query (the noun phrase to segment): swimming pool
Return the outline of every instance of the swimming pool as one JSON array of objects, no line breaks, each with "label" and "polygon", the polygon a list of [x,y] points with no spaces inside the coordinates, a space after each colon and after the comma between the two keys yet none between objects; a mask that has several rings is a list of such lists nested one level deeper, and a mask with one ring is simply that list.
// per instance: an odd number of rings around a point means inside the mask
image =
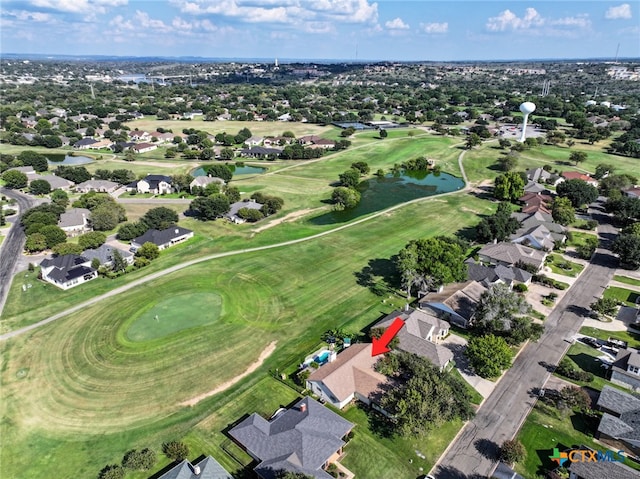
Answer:
[{"label": "swimming pool", "polygon": [[320,365],[325,364],[328,360],[330,353],[327,349],[314,358],[317,363],[322,364]]}]

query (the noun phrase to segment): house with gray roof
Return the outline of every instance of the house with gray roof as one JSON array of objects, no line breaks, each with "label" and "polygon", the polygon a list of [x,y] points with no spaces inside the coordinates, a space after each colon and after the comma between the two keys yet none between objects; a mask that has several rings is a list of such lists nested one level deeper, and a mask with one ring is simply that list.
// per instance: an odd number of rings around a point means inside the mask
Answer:
[{"label": "house with gray roof", "polygon": [[243,223],[246,221],[238,216],[237,215],[238,211],[243,208],[253,209],[260,210],[263,205],[253,200],[245,200],[236,202],[230,205],[230,210],[223,217],[234,223],[239,224]]},{"label": "house with gray roof", "polygon": [[90,261],[86,258],[82,256],[72,254],[70,255],[62,255],[44,259],[40,264],[42,279],[53,284],[58,287],[65,290],[96,278],[98,275],[97,271],[90,266]]},{"label": "house with gray roof", "polygon": [[560,176],[551,172],[547,171],[540,167],[538,168],[526,170],[527,179],[532,182],[539,183],[546,183],[556,185],[564,180]]},{"label": "house with gray roof", "polygon": [[620,462],[608,461],[577,461],[570,463],[568,467],[569,475],[569,479],[629,479],[640,478],[640,472]]},{"label": "house with gray roof", "polygon": [[342,455],[345,443],[344,438],[352,429],[354,425],[310,397],[305,397],[297,402],[293,407],[278,413],[268,420],[255,413],[242,421],[229,431],[229,435],[250,455],[259,463],[253,470],[262,479],[274,479],[276,472],[283,470],[305,474],[317,479],[332,479],[325,469]]},{"label": "house with gray roof", "polygon": [[206,176],[196,176],[190,184],[190,191],[193,191],[193,189],[198,187],[203,188],[210,184],[215,183],[219,184],[220,186],[224,186],[226,183],[224,179],[218,177]]},{"label": "house with gray roof", "polygon": [[177,226],[172,226],[163,230],[150,229],[140,236],[131,240],[131,244],[132,248],[137,250],[139,248],[146,242],[150,242],[158,246],[160,250],[168,248],[184,241],[194,236],[193,231]]},{"label": "house with gray roof", "polygon": [[199,461],[192,463],[187,460],[183,460],[161,476],[156,479],[233,479],[233,476],[228,472],[211,456],[207,456]]},{"label": "house with gray roof", "polygon": [[90,223],[91,211],[85,208],[71,208],[61,214],[58,223],[58,225],[68,236],[73,237],[91,230]]},{"label": "house with gray roof", "polygon": [[255,146],[250,148],[244,148],[240,150],[240,155],[244,157],[265,158],[271,156],[278,156],[282,153],[283,149],[281,148]]},{"label": "house with gray roof", "polygon": [[624,444],[628,449],[628,451],[636,455],[640,453],[640,397],[630,393],[625,392],[611,386],[605,385],[602,390],[598,399],[597,406],[603,413],[602,417],[599,424],[596,437],[604,442],[613,442],[613,447],[619,447],[620,442]]},{"label": "house with gray roof", "polygon": [[116,248],[113,247],[107,244],[104,244],[95,249],[87,249],[81,254],[90,261],[97,258],[101,266],[112,267],[114,255],[117,251],[127,264],[133,264],[134,260],[134,256],[131,252]]},{"label": "house with gray roof", "polygon": [[317,395],[324,401],[340,409],[356,399],[368,405],[376,404],[384,386],[389,381],[387,377],[375,371],[374,367],[379,358],[371,355],[371,343],[359,343],[350,346],[336,356],[330,355],[329,362],[312,372],[306,382],[307,388]]},{"label": "house with gray roof", "polygon": [[609,371],[609,379],[614,383],[634,390],[635,391],[640,391],[640,353],[637,349],[629,348],[625,349],[621,348],[617,354],[615,360],[612,364]]},{"label": "house with gray roof", "polygon": [[78,193],[100,192],[107,193],[112,193],[120,187],[120,184],[112,181],[106,180],[101,180],[93,179],[78,184],[74,186],[74,191]]},{"label": "house with gray roof", "polygon": [[546,256],[546,252],[515,243],[501,242],[486,245],[478,251],[478,255],[481,262],[493,264],[501,264],[507,266],[515,266],[519,263],[534,266],[538,271],[543,267]]},{"label": "house with gray roof", "polygon": [[476,263],[472,258],[465,261],[467,264],[467,276],[468,280],[476,281],[487,287],[493,284],[502,283],[507,285],[511,288],[518,283],[529,285],[532,279],[532,274],[514,266],[505,266],[501,264],[497,265],[487,265],[480,263]]},{"label": "house with gray roof", "polygon": [[33,167],[31,166],[20,166],[22,167],[17,167],[9,168],[8,171],[18,171],[23,173],[29,177],[37,174]]},{"label": "house with gray roof", "polygon": [[67,190],[73,186],[74,182],[61,177],[56,176],[51,174],[43,175],[36,174],[28,176],[29,183],[35,180],[43,180],[48,182],[52,190],[60,189]]},{"label": "house with gray roof", "polygon": [[511,216],[521,223],[520,229],[516,231],[515,235],[521,235],[532,228],[542,225],[550,232],[551,236],[555,242],[564,242],[566,238],[566,227],[554,222],[551,214],[550,214],[549,214],[540,211],[532,213],[522,213],[514,212]]},{"label": "house with gray roof", "polygon": [[404,321],[404,325],[397,334],[398,342],[396,349],[412,353],[425,358],[441,370],[445,369],[453,360],[453,354],[451,350],[439,343],[449,334],[450,324],[446,321],[437,317],[433,312],[416,309],[408,308],[404,311],[394,311],[377,323],[374,328],[388,328],[398,317]]},{"label": "house with gray roof", "polygon": [[77,141],[73,144],[73,148],[81,150],[88,149],[95,144],[99,142],[98,141],[90,137],[86,137]]},{"label": "house with gray roof", "polygon": [[477,281],[468,281],[464,283],[453,283],[446,286],[438,292],[432,293],[431,292],[420,298],[418,304],[420,309],[427,311],[432,311],[437,315],[441,316],[454,323],[459,327],[466,328],[472,323],[478,303],[480,298],[487,288]]},{"label": "house with gray roof", "polygon": [[537,225],[525,230],[521,229],[515,232],[510,238],[513,243],[522,244],[540,250],[551,251],[554,249],[555,243],[554,238],[549,230],[543,225]]}]

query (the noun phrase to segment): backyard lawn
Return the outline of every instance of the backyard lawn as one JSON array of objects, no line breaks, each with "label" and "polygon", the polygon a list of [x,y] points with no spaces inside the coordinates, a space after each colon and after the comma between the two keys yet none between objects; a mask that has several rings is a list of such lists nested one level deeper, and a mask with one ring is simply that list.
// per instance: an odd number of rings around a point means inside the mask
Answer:
[{"label": "backyard lawn", "polygon": [[628,306],[635,307],[640,293],[620,287],[610,286],[605,290],[603,297],[608,298],[613,298],[620,302],[624,303]]},{"label": "backyard lawn", "polygon": [[625,276],[616,275],[613,279],[616,281],[627,284],[635,286],[640,286],[640,280],[633,278],[632,278]]}]

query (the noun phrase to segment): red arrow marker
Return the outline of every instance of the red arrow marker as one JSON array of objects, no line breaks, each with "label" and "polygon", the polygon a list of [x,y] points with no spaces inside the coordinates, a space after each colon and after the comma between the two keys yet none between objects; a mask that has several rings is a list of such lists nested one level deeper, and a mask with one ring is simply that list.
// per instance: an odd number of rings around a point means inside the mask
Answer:
[{"label": "red arrow marker", "polygon": [[390,351],[388,345],[404,325],[406,323],[398,316],[394,321],[384,332],[380,338],[372,338],[372,356],[375,356],[386,353]]}]

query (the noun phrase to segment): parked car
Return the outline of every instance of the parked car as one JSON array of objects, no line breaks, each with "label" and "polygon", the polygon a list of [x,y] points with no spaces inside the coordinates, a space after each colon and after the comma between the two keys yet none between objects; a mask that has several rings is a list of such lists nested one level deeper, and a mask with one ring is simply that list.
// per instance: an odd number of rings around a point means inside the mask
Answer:
[{"label": "parked car", "polygon": [[594,338],[590,337],[583,337],[579,339],[581,342],[597,349],[601,347],[600,341]]},{"label": "parked car", "polygon": [[607,341],[607,345],[613,348],[621,348],[626,349],[628,345],[628,343],[624,341],[609,337]]}]

